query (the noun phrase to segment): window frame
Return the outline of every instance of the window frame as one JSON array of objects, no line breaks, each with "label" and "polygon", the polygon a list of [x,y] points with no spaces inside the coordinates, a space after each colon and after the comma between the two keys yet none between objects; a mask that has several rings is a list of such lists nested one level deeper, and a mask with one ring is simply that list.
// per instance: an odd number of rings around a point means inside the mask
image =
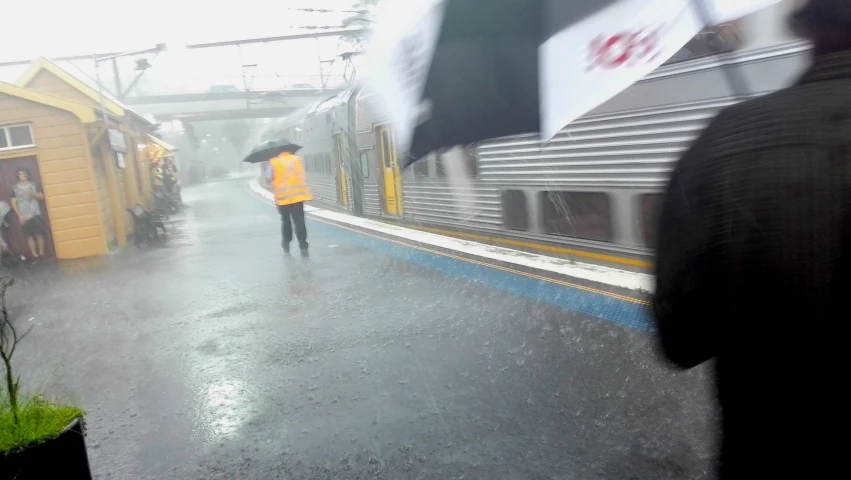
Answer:
[{"label": "window frame", "polygon": [[[655,249],[658,242],[658,234],[660,217],[665,195],[663,192],[647,192],[637,194],[635,199],[636,213],[636,217],[638,220],[638,237],[645,247]],[[646,201],[652,201],[651,197],[657,198],[656,213],[647,211]],[[646,214],[655,215],[655,219],[648,218]],[[648,220],[656,220],[652,226]]]},{"label": "window frame", "polygon": [[[528,232],[531,226],[529,211],[529,204],[527,192],[525,190],[518,188],[508,188],[500,190],[500,199],[501,219],[503,228],[513,231]],[[509,226],[506,220],[508,218],[505,199],[505,194],[512,194],[516,192],[522,194],[523,206],[523,226],[521,227],[514,225]]]},{"label": "window frame", "polygon": [[[20,124],[0,125],[0,131],[4,137],[7,146],[4,147],[0,147],[0,151],[21,150],[19,149],[36,148],[36,141],[33,128],[31,123],[22,123]],[[19,128],[22,127],[28,127],[30,138],[32,142],[31,144],[21,145],[13,145],[10,130],[13,128]]]},{"label": "window frame", "polygon": [[[742,38],[742,26],[741,19],[736,19],[718,25],[706,26],[689,39],[689,41],[678,50],[667,60],[663,62],[661,66],[679,65],[685,62],[709,58],[714,56],[727,54],[741,50],[745,42]],[[729,29],[735,35],[734,39],[738,40],[738,44],[730,45],[727,49],[716,51],[709,45],[708,41],[722,34],[725,29]],[[688,50],[688,46],[693,44],[693,42],[699,42],[698,44],[702,46],[706,46],[707,52],[699,53],[683,58],[676,58],[683,50]]]},{"label": "window frame", "polygon": [[368,151],[360,151],[359,154],[359,166],[362,178],[365,179],[369,178],[370,169],[369,166],[369,158]]},{"label": "window frame", "polygon": [[[420,159],[413,164],[412,169],[414,173],[414,178],[428,178],[430,170],[429,167],[430,158],[436,155],[430,154],[423,158]],[[424,172],[420,171],[424,169]]]},{"label": "window frame", "polygon": [[[480,173],[479,164],[479,157],[477,151],[477,143],[472,143],[462,147],[458,146],[451,148],[459,148],[463,153],[463,167],[469,178],[478,178]],[[451,149],[444,149],[438,151],[433,154],[435,167],[435,177],[439,179],[447,178],[449,170],[448,164],[444,159],[444,154]]]},{"label": "window frame", "polygon": [[[616,235],[615,228],[614,215],[616,206],[612,199],[612,195],[604,191],[585,191],[581,190],[577,191],[565,190],[544,190],[537,192],[536,198],[540,211],[539,216],[543,232],[548,235],[552,235],[560,237],[573,238],[590,241],[594,241],[610,243],[614,242]],[[605,238],[599,238],[586,235],[560,233],[551,228],[547,219],[547,202],[553,203],[550,199],[550,194],[594,195],[605,199],[606,203],[606,233]]]},{"label": "window frame", "polygon": [[477,148],[477,144],[473,143],[465,146],[461,148],[465,156],[464,161],[465,169],[470,178],[478,178],[480,173],[479,162],[479,158]]},{"label": "window frame", "polygon": [[444,179],[448,177],[448,170],[446,162],[444,160],[444,152],[447,150],[443,149],[445,150],[440,150],[434,153],[434,177],[440,179]]}]

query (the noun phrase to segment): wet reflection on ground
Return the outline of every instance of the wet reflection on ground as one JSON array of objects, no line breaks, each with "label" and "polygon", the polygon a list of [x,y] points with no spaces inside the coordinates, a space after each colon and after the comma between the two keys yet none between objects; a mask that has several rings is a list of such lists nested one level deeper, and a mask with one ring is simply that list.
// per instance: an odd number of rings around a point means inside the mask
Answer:
[{"label": "wet reflection on ground", "polygon": [[187,209],[169,222],[170,234],[165,247],[130,249],[87,262],[47,263],[14,271],[21,281],[9,298],[20,322],[32,318],[36,328],[19,355],[24,377],[78,400],[87,411],[91,463],[98,478],[260,479],[279,478],[577,478],[707,478],[714,427],[705,370],[676,374],[660,364],[649,335],[382,255],[380,245],[369,249],[350,241],[352,233],[310,221],[311,258],[285,257],[280,250],[275,210],[249,195],[242,180],[205,185],[185,192]]}]

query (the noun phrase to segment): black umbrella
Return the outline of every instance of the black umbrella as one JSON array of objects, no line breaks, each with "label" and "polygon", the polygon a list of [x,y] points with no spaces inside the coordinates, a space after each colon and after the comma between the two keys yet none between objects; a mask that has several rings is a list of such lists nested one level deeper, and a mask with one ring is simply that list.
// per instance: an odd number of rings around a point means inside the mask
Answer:
[{"label": "black umbrella", "polygon": [[270,140],[262,142],[254,146],[249,153],[243,160],[243,162],[254,163],[259,163],[267,161],[276,156],[284,152],[294,154],[303,147],[284,139]]},{"label": "black umbrella", "polygon": [[514,134],[540,132],[546,140],[567,124],[599,105],[660,66],[706,25],[729,21],[779,0],[581,0],[411,0],[379,24],[373,39],[369,81],[394,125],[398,147],[408,154],[406,165],[438,149]]}]

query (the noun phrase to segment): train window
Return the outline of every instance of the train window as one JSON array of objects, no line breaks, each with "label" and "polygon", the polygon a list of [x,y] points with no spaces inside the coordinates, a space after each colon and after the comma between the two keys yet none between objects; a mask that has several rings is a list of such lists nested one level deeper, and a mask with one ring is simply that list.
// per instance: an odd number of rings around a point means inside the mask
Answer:
[{"label": "train window", "polygon": [[699,58],[717,54],[728,53],[739,49],[742,45],[741,25],[736,21],[705,28],[699,32],[682,48],[669,59],[665,63],[666,65]]},{"label": "train window", "polygon": [[330,174],[334,173],[334,169],[332,165],[331,158],[330,154],[323,154],[323,158],[325,165],[325,173]]},{"label": "train window", "polygon": [[429,155],[424,158],[418,160],[418,161],[414,162],[413,167],[414,173],[416,177],[428,177],[429,170],[428,166],[429,160],[433,155]]},{"label": "train window", "polygon": [[305,155],[304,158],[305,167],[308,172],[314,172],[315,170],[313,164],[313,162],[312,155]]},{"label": "train window", "polygon": [[365,179],[369,177],[369,157],[367,152],[361,152],[359,156],[360,168],[361,172],[361,176]]},{"label": "train window", "polygon": [[[460,149],[461,153],[460,157],[467,175],[475,178],[478,174],[478,157],[476,153],[475,143]],[[446,150],[435,155],[435,165],[436,177],[441,178],[446,177],[449,170],[447,162],[452,161],[451,158],[460,158],[457,156],[447,157],[446,153],[450,150]]]},{"label": "train window", "polygon": [[439,178],[445,178],[447,175],[448,168],[446,164],[446,159],[445,154],[446,150],[438,152],[434,155],[435,174]]},{"label": "train window", "polygon": [[464,163],[467,173],[471,177],[478,177],[478,156],[476,152],[476,144],[472,144],[467,146],[462,149],[464,161]]},{"label": "train window", "polygon": [[597,192],[580,192],[544,191],[539,194],[542,211],[544,229],[546,233],[602,241],[612,241],[612,228],[611,207],[609,198],[605,193]]},{"label": "train window", "polygon": [[529,223],[527,213],[527,204],[525,191],[519,190],[505,190],[501,192],[501,204],[503,225],[508,229],[519,230],[528,230]]},{"label": "train window", "polygon": [[639,217],[642,236],[647,247],[655,248],[658,236],[658,224],[663,198],[663,194],[644,194],[639,196],[639,203],[640,213]]}]

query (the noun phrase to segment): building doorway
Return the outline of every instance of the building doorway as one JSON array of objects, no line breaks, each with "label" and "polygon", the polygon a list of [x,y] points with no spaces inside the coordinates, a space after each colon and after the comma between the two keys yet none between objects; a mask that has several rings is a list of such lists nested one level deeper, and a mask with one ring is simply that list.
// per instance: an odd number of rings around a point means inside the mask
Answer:
[{"label": "building doorway", "polygon": [[[28,236],[14,211],[10,208],[12,204],[12,199],[15,194],[15,188],[18,183],[18,171],[22,169],[26,170],[37,192],[43,193],[41,177],[36,156],[28,156],[2,160],[0,160],[0,202],[5,202],[6,206],[0,205],[0,212],[7,211],[6,215],[2,219],[0,230],[9,252],[19,258],[23,256],[28,259],[33,258],[27,241]],[[45,246],[44,258],[51,259],[56,257],[46,204],[44,200],[37,200],[38,208],[43,228],[37,229],[30,227],[30,232],[34,233],[39,230],[43,231]]]}]

